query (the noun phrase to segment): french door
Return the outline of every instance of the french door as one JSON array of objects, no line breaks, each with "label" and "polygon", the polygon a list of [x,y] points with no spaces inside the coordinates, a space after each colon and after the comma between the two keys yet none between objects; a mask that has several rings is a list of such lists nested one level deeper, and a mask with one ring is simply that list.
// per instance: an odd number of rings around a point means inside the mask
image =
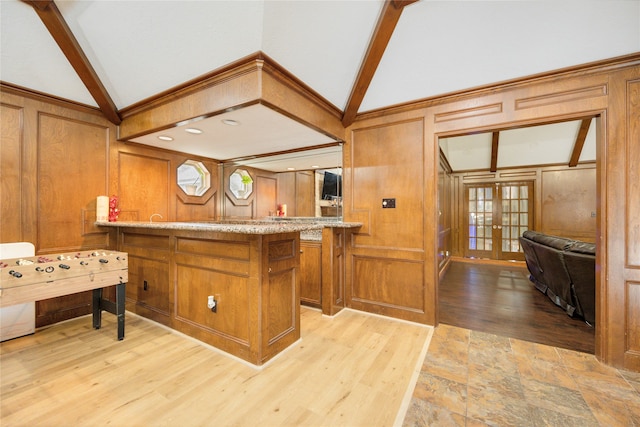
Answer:
[{"label": "french door", "polygon": [[471,184],[465,186],[465,219],[466,225],[465,242],[465,256],[470,257],[487,258],[505,260],[525,260],[520,245],[519,238],[525,230],[533,228],[533,181],[522,182],[483,184]]}]

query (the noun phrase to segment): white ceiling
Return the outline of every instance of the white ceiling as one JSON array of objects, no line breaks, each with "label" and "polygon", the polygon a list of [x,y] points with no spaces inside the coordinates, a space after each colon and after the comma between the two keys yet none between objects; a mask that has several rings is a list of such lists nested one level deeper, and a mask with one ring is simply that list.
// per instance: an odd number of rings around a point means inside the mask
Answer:
[{"label": "white ceiling", "polygon": [[[503,130],[499,132],[499,145],[497,163],[497,169],[512,168],[534,165],[568,164],[572,156],[573,144],[576,140],[582,120],[515,129]],[[491,163],[492,141],[492,132],[439,139],[440,147],[454,172],[485,170],[490,169]],[[595,120],[592,120],[581,152],[579,163],[596,161],[596,149]]]},{"label": "white ceiling", "polygon": [[[193,121],[189,123],[132,139],[131,141],[176,151],[209,157],[212,152],[216,153],[216,159],[223,160],[233,159],[250,155],[261,155],[290,150],[294,148],[307,148],[334,143],[335,140],[295,121],[261,104],[257,104],[198,121]],[[202,134],[190,134],[184,130],[188,128],[195,128],[201,130]],[[161,141],[158,136],[169,136],[173,141]],[[233,121],[234,125],[224,124],[229,120]]]},{"label": "white ceiling", "polygon": [[[181,1],[177,0],[56,0],[55,2],[118,109],[124,108],[258,51],[262,51],[341,110],[345,108],[383,4],[382,0],[281,0],[226,1],[222,0]],[[640,0],[583,0],[443,1],[422,0],[406,6],[359,110],[363,112],[450,92],[640,51]],[[0,80],[9,83],[89,105],[97,105],[49,34],[31,6],[19,0],[0,0]],[[229,156],[258,154],[256,149],[278,152],[275,143],[284,141],[260,131],[250,143],[245,140],[233,147],[214,141],[207,144],[194,143],[203,156],[224,160]],[[320,134],[290,141],[289,148],[304,146]],[[294,122],[292,132],[300,130]]]}]

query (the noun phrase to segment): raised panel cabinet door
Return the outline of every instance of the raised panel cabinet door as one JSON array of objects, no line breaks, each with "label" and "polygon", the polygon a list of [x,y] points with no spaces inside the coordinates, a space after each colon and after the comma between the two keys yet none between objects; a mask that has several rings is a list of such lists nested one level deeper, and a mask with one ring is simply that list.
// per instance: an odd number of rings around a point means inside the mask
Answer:
[{"label": "raised panel cabinet door", "polygon": [[169,317],[170,312],[169,307],[169,274],[167,262],[138,257],[129,255],[129,281],[126,287],[126,293],[127,299],[135,302],[135,304]]},{"label": "raised panel cabinet door", "polygon": [[321,302],[322,270],[321,266],[322,258],[322,252],[320,243],[313,243],[301,242],[300,246],[301,250],[300,257],[300,299],[301,303],[319,308],[321,307]]}]

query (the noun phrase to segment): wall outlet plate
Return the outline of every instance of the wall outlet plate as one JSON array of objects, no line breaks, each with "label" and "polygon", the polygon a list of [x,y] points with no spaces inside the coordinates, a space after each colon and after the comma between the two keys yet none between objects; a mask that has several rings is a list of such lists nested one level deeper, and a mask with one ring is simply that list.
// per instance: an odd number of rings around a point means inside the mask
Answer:
[{"label": "wall outlet plate", "polygon": [[382,208],[395,208],[396,206],[396,199],[394,198],[383,198],[382,201]]}]

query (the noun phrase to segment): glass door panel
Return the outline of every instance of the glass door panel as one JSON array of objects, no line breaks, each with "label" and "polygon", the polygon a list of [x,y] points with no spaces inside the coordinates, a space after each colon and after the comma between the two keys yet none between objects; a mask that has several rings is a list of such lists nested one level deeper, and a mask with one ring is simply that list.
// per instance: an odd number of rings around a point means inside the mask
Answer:
[{"label": "glass door panel", "polygon": [[518,183],[501,183],[465,186],[466,208],[465,214],[467,225],[468,234],[466,238],[465,256],[498,259],[507,259],[524,260],[520,246],[519,238],[525,230],[529,229],[533,224],[532,208],[533,182],[520,182]]}]

